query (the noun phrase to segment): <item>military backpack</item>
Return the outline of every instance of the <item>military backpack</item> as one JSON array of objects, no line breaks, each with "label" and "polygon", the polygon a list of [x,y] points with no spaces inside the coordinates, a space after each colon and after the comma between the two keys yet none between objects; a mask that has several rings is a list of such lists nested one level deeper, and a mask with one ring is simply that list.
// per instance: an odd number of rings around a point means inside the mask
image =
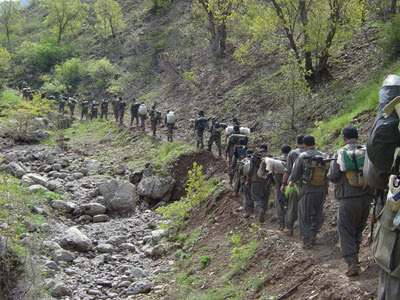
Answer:
[{"label": "military backpack", "polygon": [[319,155],[317,156],[308,156],[310,157],[304,156],[303,158],[305,163],[305,167],[302,179],[302,184],[308,184],[314,186],[323,186],[326,181],[326,176],[329,170],[329,163],[323,161],[324,157]]}]

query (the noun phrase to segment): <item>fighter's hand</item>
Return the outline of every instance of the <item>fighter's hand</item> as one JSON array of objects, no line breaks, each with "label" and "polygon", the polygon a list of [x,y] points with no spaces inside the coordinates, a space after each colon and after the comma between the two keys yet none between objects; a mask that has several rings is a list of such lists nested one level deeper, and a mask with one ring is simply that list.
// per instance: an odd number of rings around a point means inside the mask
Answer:
[{"label": "fighter's hand", "polygon": [[285,194],[283,193],[285,193],[286,185],[282,184],[280,188],[281,193]]}]

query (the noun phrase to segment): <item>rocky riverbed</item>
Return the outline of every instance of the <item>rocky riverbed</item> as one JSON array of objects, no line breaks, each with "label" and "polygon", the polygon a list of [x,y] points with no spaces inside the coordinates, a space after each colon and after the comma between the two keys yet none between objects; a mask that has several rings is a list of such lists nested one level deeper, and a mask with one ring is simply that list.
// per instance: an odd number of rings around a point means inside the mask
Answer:
[{"label": "rocky riverbed", "polygon": [[[38,226],[26,220],[25,225],[28,232],[23,236],[30,243],[34,243],[39,235],[44,238],[40,245],[36,245],[35,263],[43,270],[45,287],[53,298],[64,299],[147,299],[144,294],[151,293],[162,298],[163,290],[167,287],[157,284],[156,278],[161,274],[167,275],[174,263],[162,259],[163,254],[169,250],[179,248],[179,244],[165,242],[166,231],[157,228],[161,221],[159,215],[149,208],[148,202],[140,200],[135,187],[143,181],[154,191],[154,185],[150,185],[146,177],[154,176],[151,171],[151,167],[139,173],[119,165],[111,169],[104,168],[101,162],[83,157],[71,151],[64,151],[60,148],[40,145],[7,145],[1,150],[3,157],[0,163],[1,169],[17,177],[28,193],[43,193],[43,204],[32,207],[33,213],[46,215],[46,222]],[[172,180],[160,184],[162,191],[156,189],[157,199],[167,200],[170,194]],[[151,197],[151,191],[146,190],[142,184],[142,192]],[[135,185],[130,182],[129,178],[134,178]]]}]

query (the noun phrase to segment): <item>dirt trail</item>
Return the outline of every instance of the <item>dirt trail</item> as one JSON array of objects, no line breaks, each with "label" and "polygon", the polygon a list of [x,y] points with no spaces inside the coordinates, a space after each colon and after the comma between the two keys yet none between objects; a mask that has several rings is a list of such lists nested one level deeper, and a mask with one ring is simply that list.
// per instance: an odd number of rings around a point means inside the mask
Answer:
[{"label": "dirt trail", "polygon": [[[336,222],[337,202],[331,195],[327,198],[324,208],[325,221],[322,229],[317,238],[317,243],[312,250],[303,250],[297,224],[294,237],[284,236],[278,229],[274,208],[268,210],[267,221],[262,227],[261,233],[256,236],[249,234],[255,221],[253,216],[248,219],[242,217],[241,204],[231,191],[226,183],[226,190],[223,196],[208,207],[207,211],[201,210],[194,213],[189,228],[206,228],[210,233],[198,242],[191,252],[193,256],[192,262],[195,267],[203,253],[211,253],[213,262],[206,268],[191,268],[187,272],[204,279],[203,290],[214,289],[222,284],[221,280],[230,270],[232,263],[230,257],[233,246],[229,241],[232,234],[242,234],[244,245],[254,239],[260,243],[255,254],[245,269],[237,273],[232,279],[232,283],[237,287],[245,286],[247,282],[261,281],[255,290],[247,290],[243,299],[268,299],[272,296],[281,297],[276,299],[330,299],[334,300],[345,299],[376,299],[376,292],[378,284],[378,267],[374,264],[371,251],[371,246],[362,246],[359,256],[362,270],[360,276],[349,278],[344,274],[347,267],[340,253]],[[176,297],[176,291],[179,287],[180,283],[174,283],[165,299],[184,299],[184,297]],[[201,294],[201,290],[197,290],[190,293],[190,297],[196,298],[196,294]],[[369,225],[364,232],[364,242],[369,232]]]}]

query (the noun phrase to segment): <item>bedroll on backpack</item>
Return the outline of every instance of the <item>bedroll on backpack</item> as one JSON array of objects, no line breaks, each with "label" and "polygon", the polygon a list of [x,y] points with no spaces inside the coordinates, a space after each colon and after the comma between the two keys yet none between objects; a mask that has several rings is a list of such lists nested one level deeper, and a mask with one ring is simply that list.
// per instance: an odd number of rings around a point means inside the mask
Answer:
[{"label": "bedroll on backpack", "polygon": [[[240,127],[240,134],[247,135],[248,135],[252,132],[251,131],[249,128],[245,127]],[[226,135],[230,135],[233,131],[233,127],[235,126],[230,125],[225,128],[225,131]]]},{"label": "bedroll on backpack", "polygon": [[285,164],[283,161],[267,157],[263,159],[265,160],[266,166],[266,170],[272,173],[279,174],[284,174],[285,170]]},{"label": "bedroll on backpack", "polygon": [[175,112],[169,112],[167,115],[167,124],[174,124],[176,121],[176,117],[174,113]]},{"label": "bedroll on backpack", "polygon": [[337,162],[339,165],[341,171],[346,173],[346,177],[350,185],[355,187],[359,187],[366,188],[367,184],[363,176],[363,169],[365,160],[366,148],[362,147],[352,150],[350,150],[346,148],[339,149],[338,153]]},{"label": "bedroll on backpack", "polygon": [[247,145],[248,141],[248,137],[246,135],[240,134],[232,134],[229,138],[230,142],[234,145],[235,145],[239,144],[239,140],[242,139],[244,139],[245,142],[244,145]]},{"label": "bedroll on backpack", "polygon": [[139,107],[139,111],[138,109],[139,114],[143,116],[143,115],[147,115],[147,107],[145,105],[141,104]]},{"label": "bedroll on backpack", "polygon": [[373,128],[368,139],[367,146],[367,150],[368,158],[375,167],[386,173],[390,174],[394,155],[396,148],[400,146],[400,135],[398,127],[399,123],[399,117],[395,111],[386,117],[383,109],[393,100],[400,95],[400,86],[383,86],[379,92],[379,104],[377,116],[374,123]]},{"label": "bedroll on backpack", "polygon": [[311,159],[305,159],[306,164],[303,176],[303,183],[305,184],[309,184],[313,186],[322,186],[325,184],[326,180],[326,175],[329,169],[329,163],[323,163],[321,164]]},{"label": "bedroll on backpack", "polygon": [[269,173],[267,169],[266,170],[267,165],[264,159],[262,159],[259,167],[257,171],[257,176],[260,178],[265,179]]}]

